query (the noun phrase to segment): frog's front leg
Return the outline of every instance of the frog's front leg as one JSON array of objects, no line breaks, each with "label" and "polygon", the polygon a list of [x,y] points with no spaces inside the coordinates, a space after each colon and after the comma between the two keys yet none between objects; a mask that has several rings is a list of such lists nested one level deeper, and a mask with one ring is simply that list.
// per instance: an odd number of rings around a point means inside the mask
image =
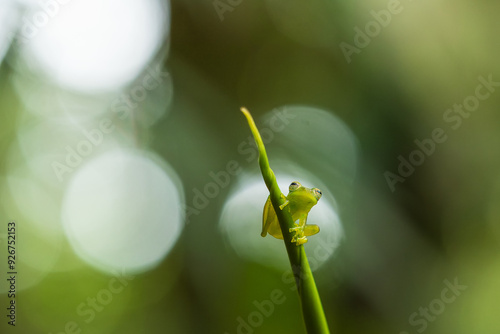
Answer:
[{"label": "frog's front leg", "polygon": [[284,203],[283,204],[279,206],[280,210],[283,210],[284,207],[289,204],[289,201],[286,196],[282,193],[281,196],[284,200]]}]

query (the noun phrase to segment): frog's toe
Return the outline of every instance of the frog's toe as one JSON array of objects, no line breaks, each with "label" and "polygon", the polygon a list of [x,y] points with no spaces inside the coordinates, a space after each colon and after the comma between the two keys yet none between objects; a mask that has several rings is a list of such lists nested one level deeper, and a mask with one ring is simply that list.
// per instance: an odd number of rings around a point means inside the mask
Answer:
[{"label": "frog's toe", "polygon": [[289,228],[289,232],[294,232],[294,234],[291,240],[291,242],[293,242],[297,244],[297,246],[298,246],[307,242],[307,239],[304,234],[304,230],[303,227],[302,227],[297,224],[295,224],[295,227]]},{"label": "frog's toe", "polygon": [[308,242],[308,241],[307,237],[303,236],[304,237],[299,237],[295,236],[292,238],[292,242],[295,242],[297,246],[299,246]]}]

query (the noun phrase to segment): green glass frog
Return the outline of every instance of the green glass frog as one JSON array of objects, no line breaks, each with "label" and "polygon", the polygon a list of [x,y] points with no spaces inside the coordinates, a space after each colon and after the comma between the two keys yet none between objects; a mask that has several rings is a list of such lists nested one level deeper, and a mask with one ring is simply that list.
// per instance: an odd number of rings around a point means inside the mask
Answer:
[{"label": "green glass frog", "polygon": [[[312,207],[317,204],[323,193],[317,188],[309,188],[302,186],[299,182],[295,181],[289,185],[289,192],[287,196],[282,195],[285,201],[280,207],[281,210],[288,205],[294,223],[294,227],[290,228],[290,232],[295,232],[291,241],[297,245],[301,245],[307,242],[307,237],[318,233],[320,229],[318,225],[306,224],[308,214]],[[263,217],[263,222],[261,236],[265,237],[268,233],[278,239],[283,239],[283,237],[276,213],[269,196],[264,206]]]}]

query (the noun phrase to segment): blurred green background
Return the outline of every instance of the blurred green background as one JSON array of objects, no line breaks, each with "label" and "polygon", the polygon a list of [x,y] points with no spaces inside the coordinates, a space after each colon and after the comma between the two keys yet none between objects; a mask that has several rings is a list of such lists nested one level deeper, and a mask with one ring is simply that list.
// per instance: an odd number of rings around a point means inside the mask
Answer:
[{"label": "blurred green background", "polygon": [[[491,1],[375,1],[353,2],[318,0],[116,1],[3,0],[0,9],[0,244],[1,333],[305,333],[299,303],[281,240],[260,237],[261,213],[266,197],[250,132],[238,108],[244,105],[252,112],[265,137],[271,164],[284,191],[291,180],[322,189],[324,196],[311,213],[308,222],[320,225],[322,231],[305,245],[332,333],[499,333],[497,302],[500,297],[500,154],[500,130],[499,2]],[[16,327],[9,325],[8,228],[8,222],[16,222]]]}]

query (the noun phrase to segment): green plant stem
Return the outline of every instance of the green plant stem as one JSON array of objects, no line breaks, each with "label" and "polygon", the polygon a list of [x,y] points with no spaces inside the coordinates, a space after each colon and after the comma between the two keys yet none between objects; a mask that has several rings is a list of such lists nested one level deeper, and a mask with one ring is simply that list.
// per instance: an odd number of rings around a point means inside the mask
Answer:
[{"label": "green plant stem", "polygon": [[258,148],[259,154],[259,165],[266,185],[270,193],[271,201],[276,212],[283,235],[285,244],[289,259],[296,283],[303,316],[306,328],[308,334],[328,334],[329,330],[320,299],[303,245],[298,246],[291,242],[292,234],[289,230],[294,224],[288,206],[286,206],[282,211],[279,207],[284,201],[281,191],[276,181],[275,175],[270,167],[267,155],[260,134],[250,113],[246,108],[242,107],[241,110],[246,118]]}]

